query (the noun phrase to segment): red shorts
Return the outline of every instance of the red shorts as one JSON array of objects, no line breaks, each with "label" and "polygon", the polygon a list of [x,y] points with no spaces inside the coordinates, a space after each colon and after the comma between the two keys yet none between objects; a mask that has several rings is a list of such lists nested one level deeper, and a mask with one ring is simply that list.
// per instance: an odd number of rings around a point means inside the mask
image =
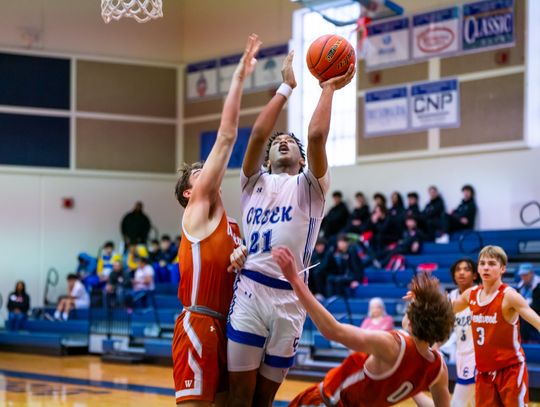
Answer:
[{"label": "red shorts", "polygon": [[183,311],[176,321],[172,349],[174,366],[173,371],[177,403],[189,400],[197,400],[214,402],[216,393],[226,391],[228,383],[227,366],[227,356],[226,347],[227,343],[225,322],[212,317],[191,312]]},{"label": "red shorts", "polygon": [[476,382],[476,407],[493,407],[497,406],[510,407],[527,406],[529,401],[528,386],[528,374],[526,364],[523,362],[492,372],[477,373]]},{"label": "red shorts", "polygon": [[309,387],[301,393],[296,396],[290,403],[287,407],[297,407],[308,406],[312,407],[319,406],[325,406],[321,396],[319,387],[319,383],[316,384]]}]

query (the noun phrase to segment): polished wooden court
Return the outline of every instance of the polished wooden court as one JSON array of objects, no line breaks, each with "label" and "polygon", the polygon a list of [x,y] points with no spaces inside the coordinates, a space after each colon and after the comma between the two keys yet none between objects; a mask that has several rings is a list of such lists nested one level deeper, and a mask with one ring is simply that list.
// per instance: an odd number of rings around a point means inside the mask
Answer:
[{"label": "polished wooden court", "polygon": [[[171,368],[151,365],[126,365],[102,363],[100,358],[95,356],[78,356],[56,357],[0,352],[0,406],[19,407],[25,406],[34,407],[65,406],[79,407],[106,406],[153,406],[174,406],[174,394]],[[287,380],[280,389],[276,398],[275,406],[286,406],[295,395],[312,383],[301,381]],[[398,405],[402,407],[415,406],[410,400]],[[540,407],[539,403],[533,403],[529,406]]]}]

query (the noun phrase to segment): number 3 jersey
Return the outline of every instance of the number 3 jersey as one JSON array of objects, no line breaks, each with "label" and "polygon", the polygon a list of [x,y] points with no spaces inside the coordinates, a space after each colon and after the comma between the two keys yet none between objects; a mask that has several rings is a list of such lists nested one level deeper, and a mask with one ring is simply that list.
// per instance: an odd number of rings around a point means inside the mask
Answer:
[{"label": "number 3 jersey", "polygon": [[497,291],[489,298],[483,301],[480,300],[480,294],[483,288],[481,285],[470,292],[469,304],[472,314],[472,330],[474,341],[477,370],[482,373],[495,371],[523,362],[525,359],[523,350],[521,346],[519,327],[519,316],[517,315],[512,323],[506,321],[503,316],[502,304],[506,291],[512,289],[505,284],[501,284]]},{"label": "number 3 jersey", "polygon": [[278,266],[273,260],[271,254],[271,248],[282,245],[288,247],[294,254],[298,270],[302,270],[309,265],[310,257],[316,241],[324,212],[324,200],[329,184],[328,172],[318,180],[308,169],[304,169],[300,174],[292,176],[286,173],[274,174],[262,171],[248,178],[241,172],[243,228],[248,250],[248,256],[244,268],[248,270],[257,271],[274,278],[282,278],[282,273]]}]

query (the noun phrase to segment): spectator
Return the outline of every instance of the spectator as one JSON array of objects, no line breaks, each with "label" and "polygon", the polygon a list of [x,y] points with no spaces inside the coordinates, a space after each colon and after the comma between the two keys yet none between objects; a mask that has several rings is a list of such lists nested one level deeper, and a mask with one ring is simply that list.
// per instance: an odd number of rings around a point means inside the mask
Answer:
[{"label": "spectator", "polygon": [[113,262],[114,250],[115,246],[112,241],[107,241],[103,246],[103,248],[97,262],[97,274],[101,282],[104,282],[108,280],[108,277],[113,267]]},{"label": "spectator", "polygon": [[55,319],[67,321],[69,316],[69,313],[73,308],[80,309],[88,308],[90,303],[90,298],[83,284],[79,280],[76,274],[70,274],[67,276],[68,296],[61,297],[54,314]]},{"label": "spectator", "polygon": [[400,239],[396,247],[391,248],[380,254],[374,263],[375,267],[383,267],[388,266],[393,257],[397,255],[419,254],[421,251],[424,238],[423,233],[418,228],[417,222],[415,216],[407,216],[405,221],[406,229],[401,240]]},{"label": "spectator", "polygon": [[346,205],[342,200],[343,196],[340,191],[334,191],[332,195],[334,201],[334,205],[323,219],[321,226],[321,229],[324,233],[324,237],[330,242],[340,232],[347,226],[349,215],[349,211]]},{"label": "spectator", "polygon": [[143,211],[143,202],[137,202],[132,212],[127,213],[123,218],[121,222],[121,230],[126,246],[129,244],[140,244],[138,243],[146,244],[151,226],[150,220]]},{"label": "spectator", "polygon": [[13,292],[9,295],[7,307],[8,309],[8,319],[6,324],[6,328],[11,331],[17,331],[24,328],[27,319],[27,315],[30,305],[30,299],[25,289],[25,283],[22,281],[18,281]]},{"label": "spectator", "polygon": [[400,236],[404,229],[405,208],[401,194],[395,191],[391,195],[391,201],[392,205],[389,210],[390,219],[394,224],[395,229],[399,232]]},{"label": "spectator", "polygon": [[387,202],[386,198],[382,193],[378,192],[373,195],[374,206],[381,206],[387,209]]},{"label": "spectator", "polygon": [[160,256],[159,260],[161,268],[167,265],[172,263],[176,257],[177,253],[169,235],[164,235],[161,237],[160,248]]},{"label": "spectator", "polygon": [[144,256],[138,256],[138,266],[134,274],[133,283],[133,292],[148,291],[153,291],[155,287],[154,282],[154,271],[153,266],[149,265],[149,261],[148,257]]},{"label": "spectator", "polygon": [[366,202],[365,195],[361,192],[355,193],[356,205],[349,218],[348,225],[346,229],[346,233],[352,233],[361,234],[367,230],[369,222],[370,213],[370,209]]},{"label": "spectator", "polygon": [[[540,277],[536,275],[533,265],[530,263],[523,263],[519,265],[518,274],[521,280],[517,287],[518,292],[523,296],[531,308],[538,314],[540,314]],[[521,317],[521,324],[520,326],[521,336],[524,343],[530,343],[532,342],[537,343],[539,338],[538,331],[530,324]]]},{"label": "spectator", "polygon": [[438,234],[442,233],[443,227],[443,222],[445,214],[445,204],[438,190],[435,186],[430,186],[428,190],[430,198],[429,202],[424,209],[422,213],[422,217],[425,227],[426,238],[431,241],[435,240]]},{"label": "spectator", "polygon": [[474,188],[470,185],[464,185],[462,188],[463,198],[460,204],[452,213],[448,215],[447,220],[448,223],[447,228],[448,233],[463,230],[469,230],[474,229],[475,220],[476,218],[477,208],[474,195],[475,195]]},{"label": "spectator", "polygon": [[406,216],[413,216],[417,218],[418,218],[421,212],[418,204],[419,198],[418,193],[414,192],[409,192],[407,195],[408,206],[406,212]]},{"label": "spectator", "polygon": [[370,221],[370,230],[374,233],[370,243],[371,248],[375,257],[379,257],[381,253],[388,249],[387,246],[395,243],[400,239],[399,231],[391,220],[387,213],[386,207],[379,205],[377,205],[372,213]]},{"label": "spectator", "polygon": [[129,244],[127,253],[124,256],[124,263],[130,271],[134,272],[138,267],[138,257],[149,257],[147,247],[143,245]]},{"label": "spectator", "polygon": [[330,255],[329,254],[327,265],[325,269],[326,284],[326,297],[330,297],[334,295],[342,295],[347,296],[347,287],[356,288],[363,279],[364,270],[355,245],[350,245],[344,235],[339,235],[337,239],[336,247]]},{"label": "spectator", "polygon": [[150,243],[148,254],[149,256],[149,260],[151,264],[159,262],[160,258],[161,258],[160,243],[157,239],[152,239]]},{"label": "spectator", "polygon": [[106,287],[107,304],[110,306],[121,306],[125,304],[125,300],[131,289],[131,280],[129,272],[124,269],[121,257],[117,254],[113,260],[113,268],[110,274]]},{"label": "spectator", "polygon": [[323,238],[319,238],[316,243],[311,258],[310,265],[314,265],[318,263],[318,265],[313,267],[310,271],[308,282],[308,285],[312,293],[320,300],[324,299],[325,289],[325,272],[328,262],[328,258],[330,253],[327,246],[327,241]]},{"label": "spectator", "polygon": [[97,273],[97,259],[84,252],[80,252],[78,256],[78,265],[76,270],[76,274],[78,278],[86,288],[90,292],[94,287],[98,287],[100,283],[99,277]]},{"label": "spectator", "polygon": [[370,299],[368,311],[368,315],[361,324],[360,328],[371,330],[377,330],[390,331],[394,329],[394,323],[393,318],[386,313],[385,305],[382,299],[378,297]]}]

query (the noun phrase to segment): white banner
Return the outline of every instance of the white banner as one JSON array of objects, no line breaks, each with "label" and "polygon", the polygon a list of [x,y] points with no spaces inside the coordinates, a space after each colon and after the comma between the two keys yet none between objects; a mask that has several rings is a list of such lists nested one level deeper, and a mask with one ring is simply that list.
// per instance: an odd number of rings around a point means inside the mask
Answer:
[{"label": "white banner", "polygon": [[459,85],[457,79],[451,79],[433,82],[429,82],[411,85],[411,130],[419,130],[431,128],[459,127],[460,123],[460,103]]},{"label": "white banner", "polygon": [[365,92],[364,115],[364,133],[365,137],[370,137],[388,134],[402,133],[408,131],[409,126],[408,121],[409,112],[408,103],[408,88],[404,86],[400,87],[384,89],[383,90],[369,91]]},{"label": "white banner", "polygon": [[372,23],[368,25],[368,35],[363,45],[366,65],[368,69],[378,68],[384,66],[402,63],[408,61],[410,56],[409,37],[409,17],[394,19],[379,23]]},{"label": "white banner", "polygon": [[187,86],[186,93],[189,100],[203,99],[209,97],[216,96],[218,93],[218,79],[217,60],[212,60],[188,65],[186,69],[187,73]]},{"label": "white banner", "polygon": [[438,57],[457,52],[460,46],[459,25],[459,7],[452,7],[444,9],[415,15],[412,18],[412,50],[413,58],[421,58]]},{"label": "white banner", "polygon": [[[229,56],[220,58],[219,76],[219,91],[223,94],[228,93],[234,72],[243,54],[237,54]],[[245,79],[244,86],[244,90],[252,89],[252,76]]]},{"label": "white banner", "polygon": [[282,81],[281,69],[284,61],[288,53],[288,44],[260,50],[257,56],[257,64],[254,73],[254,86],[258,88],[265,87],[269,87],[280,84]]}]

